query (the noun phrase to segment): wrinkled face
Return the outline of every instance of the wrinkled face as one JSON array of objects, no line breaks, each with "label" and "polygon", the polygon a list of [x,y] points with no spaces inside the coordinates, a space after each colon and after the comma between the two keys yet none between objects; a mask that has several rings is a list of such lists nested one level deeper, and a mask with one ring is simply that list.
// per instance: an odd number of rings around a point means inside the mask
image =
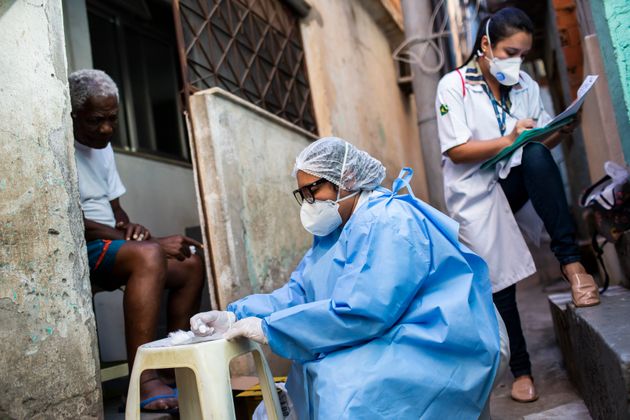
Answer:
[{"label": "wrinkled face", "polygon": [[518,57],[524,58],[529,52],[531,50],[533,39],[532,35],[523,31],[519,31],[506,38],[503,39],[498,42],[491,39],[492,43],[492,56],[490,53],[490,45],[487,36],[484,36],[482,40],[482,50],[485,56],[489,58],[495,57],[499,59]]},{"label": "wrinkled face", "polygon": [[118,101],[115,95],[105,97],[101,96],[95,96],[88,98],[81,109],[72,113],[74,128],[74,137],[80,143],[86,146],[98,149],[105,148],[110,141],[117,126],[118,120]]}]

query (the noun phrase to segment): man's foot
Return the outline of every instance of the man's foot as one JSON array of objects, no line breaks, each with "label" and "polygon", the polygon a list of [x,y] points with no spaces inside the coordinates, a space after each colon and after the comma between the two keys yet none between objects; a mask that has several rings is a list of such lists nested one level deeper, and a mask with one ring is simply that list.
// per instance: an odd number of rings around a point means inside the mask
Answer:
[{"label": "man's foot", "polygon": [[141,376],[140,395],[140,399],[145,405],[141,407],[144,411],[166,411],[176,409],[178,408],[178,401],[174,390],[168,386],[164,384],[155,371],[145,371]]},{"label": "man's foot", "polygon": [[578,262],[574,262],[561,267],[562,274],[571,286],[572,301],[576,307],[586,307],[600,304],[599,289],[592,276],[588,274],[582,264]]},{"label": "man's foot", "polygon": [[523,403],[536,401],[538,398],[533,382],[533,378],[529,375],[524,375],[516,378],[515,379],[512,386],[511,395],[512,399],[519,402],[523,402]]},{"label": "man's foot", "polygon": [[176,383],[175,370],[171,368],[169,369],[161,369],[157,370],[157,372],[163,383],[172,388],[176,388]]}]

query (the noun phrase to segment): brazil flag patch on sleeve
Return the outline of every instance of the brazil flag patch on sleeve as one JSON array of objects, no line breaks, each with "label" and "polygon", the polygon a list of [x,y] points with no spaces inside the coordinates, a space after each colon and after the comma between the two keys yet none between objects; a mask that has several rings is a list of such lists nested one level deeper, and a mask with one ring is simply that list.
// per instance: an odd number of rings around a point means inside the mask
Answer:
[{"label": "brazil flag patch on sleeve", "polygon": [[449,110],[447,105],[445,104],[441,104],[439,110],[441,115],[443,116],[448,113]]}]

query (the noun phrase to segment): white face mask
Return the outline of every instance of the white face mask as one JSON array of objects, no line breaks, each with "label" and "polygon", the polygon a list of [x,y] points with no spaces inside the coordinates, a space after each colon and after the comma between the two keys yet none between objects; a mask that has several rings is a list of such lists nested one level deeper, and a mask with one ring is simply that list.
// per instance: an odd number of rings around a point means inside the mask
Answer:
[{"label": "white face mask", "polygon": [[338,211],[340,202],[356,195],[358,191],[336,201],[330,200],[323,201],[317,200],[313,203],[303,202],[300,213],[301,222],[306,230],[312,234],[318,236],[326,236],[332,232],[340,226],[342,222],[342,218]]},{"label": "white face mask", "polygon": [[[338,211],[340,202],[352,197],[359,193],[359,190],[343,198],[339,198],[341,187],[339,187],[336,201],[330,200],[315,200],[312,204],[305,201],[301,204],[300,218],[305,229],[312,234],[318,236],[326,236],[332,232],[342,224],[342,218]],[[344,157],[341,170],[339,182],[341,184],[343,177],[349,146],[346,142]]]},{"label": "white face mask", "polygon": [[490,18],[486,25],[486,35],[488,39],[491,58],[485,57],[490,63],[490,73],[498,80],[500,84],[507,86],[512,86],[519,82],[520,68],[523,60],[522,57],[516,57],[501,59],[494,57],[492,51],[492,47],[489,35],[489,29]]}]

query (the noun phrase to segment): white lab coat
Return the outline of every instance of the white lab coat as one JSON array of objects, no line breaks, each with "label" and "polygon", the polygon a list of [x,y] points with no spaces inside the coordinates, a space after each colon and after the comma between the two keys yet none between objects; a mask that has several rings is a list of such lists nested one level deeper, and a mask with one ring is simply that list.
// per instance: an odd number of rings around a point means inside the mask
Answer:
[{"label": "white lab coat", "polygon": [[[490,140],[502,136],[490,99],[483,89],[480,70],[474,61],[466,67],[446,74],[439,82],[436,99],[438,129],[441,148],[446,205],[450,214],[460,225],[460,240],[485,259],[489,267],[493,292],[499,291],[533,274],[536,270],[532,257],[525,242],[521,228],[535,242],[539,240],[543,227],[542,222],[529,202],[514,216],[497,179],[507,177],[511,168],[520,165],[522,153],[521,148],[506,162],[500,162],[495,169],[480,170],[481,163],[464,163],[456,164],[445,154],[448,150],[469,140]],[[506,116],[506,134],[512,131],[518,119],[529,118],[538,119],[538,126],[543,126],[551,119],[545,111],[541,101],[538,84],[525,73],[521,71],[520,82],[510,90],[511,114]]]}]

